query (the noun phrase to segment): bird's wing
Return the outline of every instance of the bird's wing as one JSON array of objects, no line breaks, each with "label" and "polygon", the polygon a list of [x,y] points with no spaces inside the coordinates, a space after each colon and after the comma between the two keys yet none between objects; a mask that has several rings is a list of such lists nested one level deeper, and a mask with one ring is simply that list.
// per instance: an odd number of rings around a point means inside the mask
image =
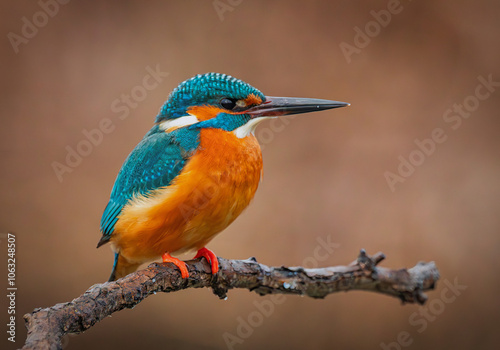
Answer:
[{"label": "bird's wing", "polygon": [[199,145],[199,133],[195,130],[179,129],[169,133],[160,132],[149,134],[138,144],[125,161],[118,175],[111,193],[110,200],[105,209],[101,221],[101,227],[102,237],[98,245],[99,246],[107,242],[112,234],[119,215],[123,208],[134,195],[146,195],[151,191],[160,187],[168,186],[172,181],[182,170],[185,164]]}]

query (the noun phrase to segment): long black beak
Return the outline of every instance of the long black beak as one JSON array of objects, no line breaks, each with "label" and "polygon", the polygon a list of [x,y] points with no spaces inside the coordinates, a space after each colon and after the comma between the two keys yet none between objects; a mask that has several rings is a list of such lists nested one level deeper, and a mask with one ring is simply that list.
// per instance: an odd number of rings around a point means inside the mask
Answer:
[{"label": "long black beak", "polygon": [[266,96],[266,101],[260,105],[252,107],[244,112],[247,114],[251,114],[254,118],[258,117],[271,116],[279,116],[296,114],[312,112],[348,106],[351,104],[343,102],[319,99],[307,98],[276,97]]}]

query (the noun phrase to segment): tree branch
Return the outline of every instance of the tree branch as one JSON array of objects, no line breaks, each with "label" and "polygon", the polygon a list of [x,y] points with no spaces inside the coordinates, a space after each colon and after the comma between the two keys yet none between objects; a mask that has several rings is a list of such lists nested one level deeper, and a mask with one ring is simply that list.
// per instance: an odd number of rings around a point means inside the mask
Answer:
[{"label": "tree branch", "polygon": [[412,268],[395,270],[375,266],[386,257],[380,252],[370,257],[362,249],[357,259],[349,265],[314,269],[307,269],[300,267],[270,267],[260,264],[253,258],[245,260],[227,260],[219,257],[220,272],[213,276],[210,271],[210,266],[204,258],[187,262],[190,275],[188,279],[182,279],[179,270],[170,263],[164,264],[153,263],[147,268],[129,275],[115,282],[109,282],[92,286],[82,295],[70,302],[58,304],[44,309],[36,309],[31,313],[24,315],[28,334],[24,349],[62,349],[62,336],[83,332],[114,312],[133,307],[150,295],[159,292],[173,292],[189,288],[199,288],[210,287],[219,298],[225,298],[229,289],[238,288],[248,289],[262,295],[277,293],[304,295],[314,298],[322,298],[334,292],[353,290],[366,290],[398,297],[402,302],[423,304],[427,298],[423,292],[434,288],[436,282],[440,277],[434,262],[426,263],[421,262]]}]

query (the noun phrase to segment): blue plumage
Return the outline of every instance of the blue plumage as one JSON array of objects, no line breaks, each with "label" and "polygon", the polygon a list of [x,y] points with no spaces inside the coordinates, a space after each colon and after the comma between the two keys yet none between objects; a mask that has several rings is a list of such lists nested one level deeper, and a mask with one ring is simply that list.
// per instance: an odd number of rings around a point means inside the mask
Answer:
[{"label": "blue plumage", "polygon": [[127,158],[118,175],[111,193],[110,199],[104,211],[101,221],[102,239],[98,242],[98,247],[109,240],[114,231],[114,227],[123,208],[135,195],[148,195],[152,190],[169,185],[172,181],[182,170],[188,160],[195,151],[199,144],[199,136],[201,128],[218,128],[228,131],[234,130],[248,122],[251,116],[242,114],[237,115],[221,113],[215,118],[201,122],[166,133],[158,125],[163,121],[186,116],[188,107],[203,105],[218,105],[223,98],[236,100],[245,98],[252,94],[265,101],[265,96],[258,90],[246,83],[228,75],[216,73],[198,75],[185,81],[174,89],[156,117],[156,124],[145,136]]},{"label": "blue plumage", "polygon": [[199,144],[199,129],[180,128],[169,133],[159,132],[158,128],[154,127],[135,148],[127,158],[118,175],[111,193],[110,200],[103,214],[101,221],[101,231],[103,235],[98,246],[102,245],[109,240],[122,209],[134,195],[146,195],[153,190],[169,185],[174,178],[181,172],[185,164],[195,151]]}]

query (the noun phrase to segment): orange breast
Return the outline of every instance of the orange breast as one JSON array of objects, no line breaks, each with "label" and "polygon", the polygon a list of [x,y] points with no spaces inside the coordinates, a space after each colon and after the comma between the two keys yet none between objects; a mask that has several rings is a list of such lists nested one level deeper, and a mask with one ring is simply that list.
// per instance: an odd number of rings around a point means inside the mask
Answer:
[{"label": "orange breast", "polygon": [[200,146],[196,153],[170,186],[153,191],[148,197],[136,197],[124,208],[115,227],[115,232],[112,241],[115,250],[119,250],[122,255],[130,261],[142,262],[155,259],[165,252],[179,252],[203,247],[218,233],[227,227],[248,205],[256,192],[262,173],[262,158],[259,144],[253,135],[240,139],[232,133],[217,129],[203,129],[200,135]]}]

